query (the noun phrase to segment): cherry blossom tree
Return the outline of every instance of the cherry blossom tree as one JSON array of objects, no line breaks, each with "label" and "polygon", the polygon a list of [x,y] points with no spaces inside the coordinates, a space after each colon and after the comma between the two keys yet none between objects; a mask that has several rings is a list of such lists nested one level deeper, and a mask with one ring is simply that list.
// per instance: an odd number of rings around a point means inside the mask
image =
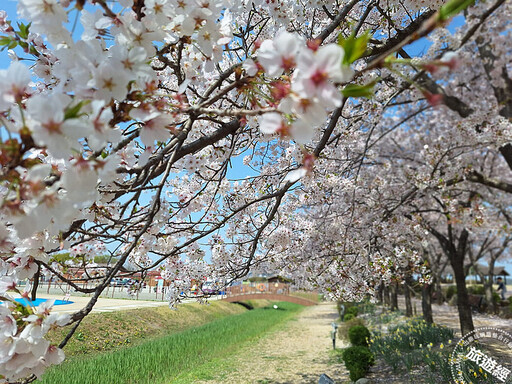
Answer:
[{"label": "cherry blossom tree", "polygon": [[[123,265],[130,264],[134,273],[159,268],[163,277],[172,282],[167,297],[173,306],[193,282],[207,276],[230,283],[258,267],[290,275],[298,286],[320,288],[334,297],[357,300],[374,293],[378,284],[394,284],[413,270],[429,278],[421,248],[435,236],[430,205],[441,206],[445,221],[458,214],[464,223],[461,240],[487,218],[479,201],[494,199],[488,188],[512,192],[506,179],[495,180],[507,166],[510,137],[510,61],[510,20],[512,5],[505,1],[338,0],[334,1],[134,0],[18,0],[18,16],[0,13],[1,46],[9,50],[13,64],[0,71],[1,164],[0,287],[1,299],[0,378],[8,382],[30,382],[65,357],[62,349]],[[70,316],[52,314],[52,302],[33,308],[16,305],[9,293],[32,294],[17,287],[20,280],[36,278],[43,272],[92,297],[86,307]],[[89,285],[83,288],[75,279],[66,277],[53,255],[66,251],[83,266]],[[72,323],[71,331],[57,347],[43,339],[50,328]],[[110,253],[114,264],[98,271],[93,256]],[[456,15],[463,20],[458,28],[450,30],[450,19]]]},{"label": "cherry blossom tree", "polygon": [[[493,296],[493,287],[492,289],[495,273],[495,265],[498,260],[502,262],[504,258],[505,253],[508,249],[510,241],[510,237],[499,232],[495,233],[489,232],[479,243],[470,245],[468,254],[471,262],[470,267],[472,267],[475,274],[479,276],[480,280],[483,284],[487,310],[492,313],[499,313],[499,310]],[[478,261],[483,259],[487,261],[487,271],[482,270],[482,264]]]}]

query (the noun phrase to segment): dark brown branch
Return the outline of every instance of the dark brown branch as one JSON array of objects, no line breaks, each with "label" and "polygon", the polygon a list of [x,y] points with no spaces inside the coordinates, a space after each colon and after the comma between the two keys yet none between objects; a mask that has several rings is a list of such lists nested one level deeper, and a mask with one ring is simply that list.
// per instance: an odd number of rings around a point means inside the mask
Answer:
[{"label": "dark brown branch", "polygon": [[409,37],[420,29],[424,21],[428,20],[436,11],[429,10],[422,14],[412,22],[405,28],[401,30],[397,30],[397,32],[394,36],[390,38],[381,46],[373,48],[371,52],[367,56],[369,61],[371,61],[381,54],[393,49],[393,47],[397,46]]},{"label": "dark brown branch", "polygon": [[473,171],[466,176],[466,180],[469,181],[474,182],[493,188],[509,193],[512,193],[512,184],[487,177],[475,171]]},{"label": "dark brown branch", "polygon": [[353,0],[340,10],[339,12],[333,20],[316,38],[317,39],[323,42],[344,20],[345,18],[356,4],[358,3],[358,0]]}]

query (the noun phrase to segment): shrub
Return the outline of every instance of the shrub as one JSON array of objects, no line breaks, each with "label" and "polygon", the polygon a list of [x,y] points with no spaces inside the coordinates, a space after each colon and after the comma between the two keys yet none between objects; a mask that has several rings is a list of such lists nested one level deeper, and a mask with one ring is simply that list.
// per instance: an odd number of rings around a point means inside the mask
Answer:
[{"label": "shrub", "polygon": [[358,307],[352,306],[347,308],[345,313],[348,314],[352,314],[355,318],[358,315],[359,311]]},{"label": "shrub", "polygon": [[455,295],[457,294],[457,289],[455,285],[451,285],[446,289],[446,293],[445,296],[448,301]]},{"label": "shrub", "polygon": [[364,326],[365,324],[364,320],[360,318],[357,317],[339,324],[338,331],[338,338],[344,340],[349,340],[348,332],[350,328],[357,325]]},{"label": "shrub", "polygon": [[374,364],[374,357],[368,348],[360,346],[353,346],[346,348],[343,352],[342,357],[345,363],[345,365],[350,374],[350,378],[352,381],[356,381],[359,379],[364,377],[368,371],[370,366]]},{"label": "shrub", "polygon": [[348,333],[349,339],[352,345],[356,346],[360,346],[367,347],[368,345],[368,341],[371,337],[370,331],[363,325],[355,325],[348,330]]},{"label": "shrub", "polygon": [[372,303],[367,300],[363,301],[358,307],[359,311],[359,313],[363,313],[373,315],[371,316],[375,315],[376,308],[377,308],[376,304]]},{"label": "shrub", "polygon": [[356,317],[352,314],[346,314],[344,317],[344,321],[347,322],[355,318]]},{"label": "shrub", "polygon": [[469,285],[468,288],[468,293],[470,294],[479,295],[483,295],[485,294],[485,290],[483,285]]}]

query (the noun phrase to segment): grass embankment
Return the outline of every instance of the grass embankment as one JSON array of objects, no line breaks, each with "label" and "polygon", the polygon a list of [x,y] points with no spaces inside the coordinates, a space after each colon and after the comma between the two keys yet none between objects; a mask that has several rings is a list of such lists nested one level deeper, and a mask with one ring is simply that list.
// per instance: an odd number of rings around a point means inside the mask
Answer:
[{"label": "grass embankment", "polygon": [[242,345],[255,339],[293,317],[303,307],[290,303],[278,303],[280,310],[275,310],[270,307],[257,309],[236,315],[222,318],[207,324],[145,342],[137,346],[122,349],[111,353],[107,353],[88,358],[76,359],[50,370],[43,377],[40,383],[49,384],[164,384],[193,383],[207,378],[216,371],[216,364],[220,363],[222,357],[233,355]]},{"label": "grass embankment", "polygon": [[[66,357],[116,350],[131,345],[136,345],[150,338],[154,338],[172,332],[179,332],[227,316],[243,313],[247,311],[242,306],[220,301],[215,301],[207,305],[193,303],[180,305],[178,310],[172,310],[166,306],[131,310],[101,313],[93,313],[85,318],[79,328],[65,348]],[[52,332],[49,338],[53,343],[58,344],[68,332],[69,327]]]},{"label": "grass embankment", "polygon": [[314,302],[319,303],[323,300],[323,295],[321,294],[310,292],[300,292],[296,291],[298,292],[291,292],[289,296],[293,296],[309,300]]}]

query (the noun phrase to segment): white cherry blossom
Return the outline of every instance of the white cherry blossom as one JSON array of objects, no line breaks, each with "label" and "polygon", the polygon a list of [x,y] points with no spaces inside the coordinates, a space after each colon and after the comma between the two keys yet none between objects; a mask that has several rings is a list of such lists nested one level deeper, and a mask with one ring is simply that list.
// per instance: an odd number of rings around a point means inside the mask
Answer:
[{"label": "white cherry blossom", "polygon": [[257,52],[258,56],[258,60],[265,69],[269,77],[275,77],[281,75],[284,71],[288,71],[296,66],[296,57],[303,43],[299,37],[295,34],[290,33],[285,30],[280,30],[273,40],[266,40],[262,42],[260,47]]},{"label": "white cherry blossom", "polygon": [[302,50],[298,56],[297,71],[293,84],[292,89],[306,99],[315,96],[328,108],[332,108],[340,106],[342,101],[342,96],[340,92],[333,83],[337,83],[348,82],[352,76],[352,70],[348,67],[343,67],[342,62],[344,55],[344,50],[339,45],[332,44],[320,47],[316,52],[310,49]]}]

